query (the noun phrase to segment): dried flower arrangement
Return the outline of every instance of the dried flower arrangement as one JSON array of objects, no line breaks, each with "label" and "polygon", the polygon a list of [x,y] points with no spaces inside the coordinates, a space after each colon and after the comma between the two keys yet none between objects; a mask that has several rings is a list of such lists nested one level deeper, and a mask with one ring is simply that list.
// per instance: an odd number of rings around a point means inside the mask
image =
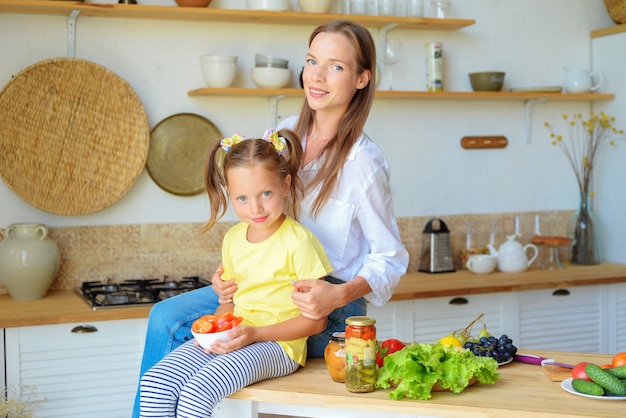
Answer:
[{"label": "dried flower arrangement", "polygon": [[45,397],[41,398],[38,394],[36,386],[31,386],[26,385],[21,386],[21,390],[15,387],[10,387],[6,389],[7,398],[0,398],[0,417],[13,418],[35,418],[35,411],[41,407],[44,403],[48,401]]}]

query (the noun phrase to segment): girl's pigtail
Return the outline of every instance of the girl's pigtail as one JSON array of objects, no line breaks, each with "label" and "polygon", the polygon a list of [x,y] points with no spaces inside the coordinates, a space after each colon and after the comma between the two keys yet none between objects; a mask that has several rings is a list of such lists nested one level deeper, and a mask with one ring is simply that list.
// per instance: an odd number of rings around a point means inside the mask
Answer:
[{"label": "girl's pigtail", "polygon": [[205,166],[205,171],[204,175],[205,181],[205,187],[208,197],[210,208],[210,219],[202,226],[201,233],[206,232],[214,226],[215,224],[226,212],[228,203],[225,188],[226,183],[224,177],[222,164],[223,160],[222,154],[223,152],[220,141],[215,141],[208,151],[207,162]]},{"label": "girl's pigtail", "polygon": [[300,209],[300,201],[303,195],[304,188],[299,172],[303,158],[303,150],[299,136],[293,131],[289,129],[283,129],[278,132],[278,135],[282,138],[284,138],[288,149],[288,155],[286,156],[288,165],[288,172],[291,176],[291,181],[290,192],[288,198],[289,203],[291,206],[293,218],[298,220]]}]

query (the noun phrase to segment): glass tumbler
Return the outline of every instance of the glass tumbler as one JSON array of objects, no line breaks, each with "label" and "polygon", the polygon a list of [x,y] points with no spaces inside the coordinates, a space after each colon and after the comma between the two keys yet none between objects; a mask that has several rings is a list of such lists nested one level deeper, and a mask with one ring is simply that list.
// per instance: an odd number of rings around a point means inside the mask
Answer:
[{"label": "glass tumbler", "polygon": [[451,4],[449,0],[431,0],[430,7],[430,13],[432,17],[443,19],[451,17]]},{"label": "glass tumbler", "polygon": [[[378,14],[381,15],[388,16],[392,16],[396,14],[396,0],[378,0]],[[403,0],[399,0],[400,4]]]},{"label": "glass tumbler", "polygon": [[409,17],[422,17],[423,15],[423,0],[405,0],[406,15]]},{"label": "glass tumbler", "polygon": [[350,8],[350,13],[353,14],[358,15],[362,15],[366,14],[366,0],[350,0],[349,4]]}]

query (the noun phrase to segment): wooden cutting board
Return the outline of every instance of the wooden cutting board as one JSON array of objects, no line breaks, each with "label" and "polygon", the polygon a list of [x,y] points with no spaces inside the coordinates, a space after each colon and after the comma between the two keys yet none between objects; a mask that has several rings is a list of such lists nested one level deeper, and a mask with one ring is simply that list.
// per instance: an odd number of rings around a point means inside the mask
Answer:
[{"label": "wooden cutting board", "polygon": [[551,381],[560,382],[570,377],[572,373],[572,369],[566,368],[560,366],[550,365],[543,365],[542,369],[544,373]]}]

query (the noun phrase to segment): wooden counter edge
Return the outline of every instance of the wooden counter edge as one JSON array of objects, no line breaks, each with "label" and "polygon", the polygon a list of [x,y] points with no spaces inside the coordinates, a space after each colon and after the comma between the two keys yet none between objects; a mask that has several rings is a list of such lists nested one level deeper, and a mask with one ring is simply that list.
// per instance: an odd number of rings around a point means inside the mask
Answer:
[{"label": "wooden counter edge", "polygon": [[[440,393],[426,402],[407,398],[397,402],[388,398],[389,389],[379,389],[374,392],[365,394],[357,394],[346,392],[343,385],[332,382],[327,374],[326,368],[322,359],[314,359],[308,361],[306,366],[294,374],[284,377],[260,382],[247,387],[229,396],[230,399],[258,402],[275,403],[350,410],[375,411],[389,413],[463,418],[494,417],[513,415],[520,418],[603,417],[614,416],[621,406],[621,402],[600,402],[597,406],[601,409],[598,414],[589,400],[566,393],[560,386],[560,382],[552,382],[544,375],[539,366],[520,363],[514,363],[499,370],[503,382],[499,385],[477,385],[480,394],[475,390],[470,390],[465,394]],[[574,364],[580,361],[586,361],[602,364],[610,360],[611,355],[594,353],[566,352],[539,350],[520,350],[525,354],[532,354]],[[523,393],[534,393],[532,402],[524,404]],[[574,404],[562,411],[558,401]],[[511,387],[510,382],[519,378],[519,385]],[[488,402],[499,398],[507,399],[502,402]],[[509,401],[515,404],[509,406]]]},{"label": "wooden counter edge", "polygon": [[415,272],[404,275],[395,290],[391,300],[396,301],[440,297],[469,295],[544,289],[579,286],[622,283],[626,281],[626,265],[617,263],[604,263],[588,266],[574,265],[565,263],[563,269],[557,270],[547,270],[539,268],[533,268],[521,273],[508,273],[496,272],[485,275],[477,275],[465,270],[458,270],[452,273],[431,273]]},{"label": "wooden counter edge", "polygon": [[[429,274],[425,273],[407,273],[395,290],[391,300],[396,301],[451,296],[457,296],[554,288],[619,283],[626,282],[626,264],[604,263],[595,266],[575,266],[566,264],[564,269],[556,271],[534,269],[521,273],[494,273],[487,275],[476,275],[466,271],[459,271],[452,273]],[[0,328],[68,323],[147,318],[152,306],[127,307],[93,310],[73,290],[50,293],[40,300],[30,301],[15,301],[8,295],[0,295]]]}]

